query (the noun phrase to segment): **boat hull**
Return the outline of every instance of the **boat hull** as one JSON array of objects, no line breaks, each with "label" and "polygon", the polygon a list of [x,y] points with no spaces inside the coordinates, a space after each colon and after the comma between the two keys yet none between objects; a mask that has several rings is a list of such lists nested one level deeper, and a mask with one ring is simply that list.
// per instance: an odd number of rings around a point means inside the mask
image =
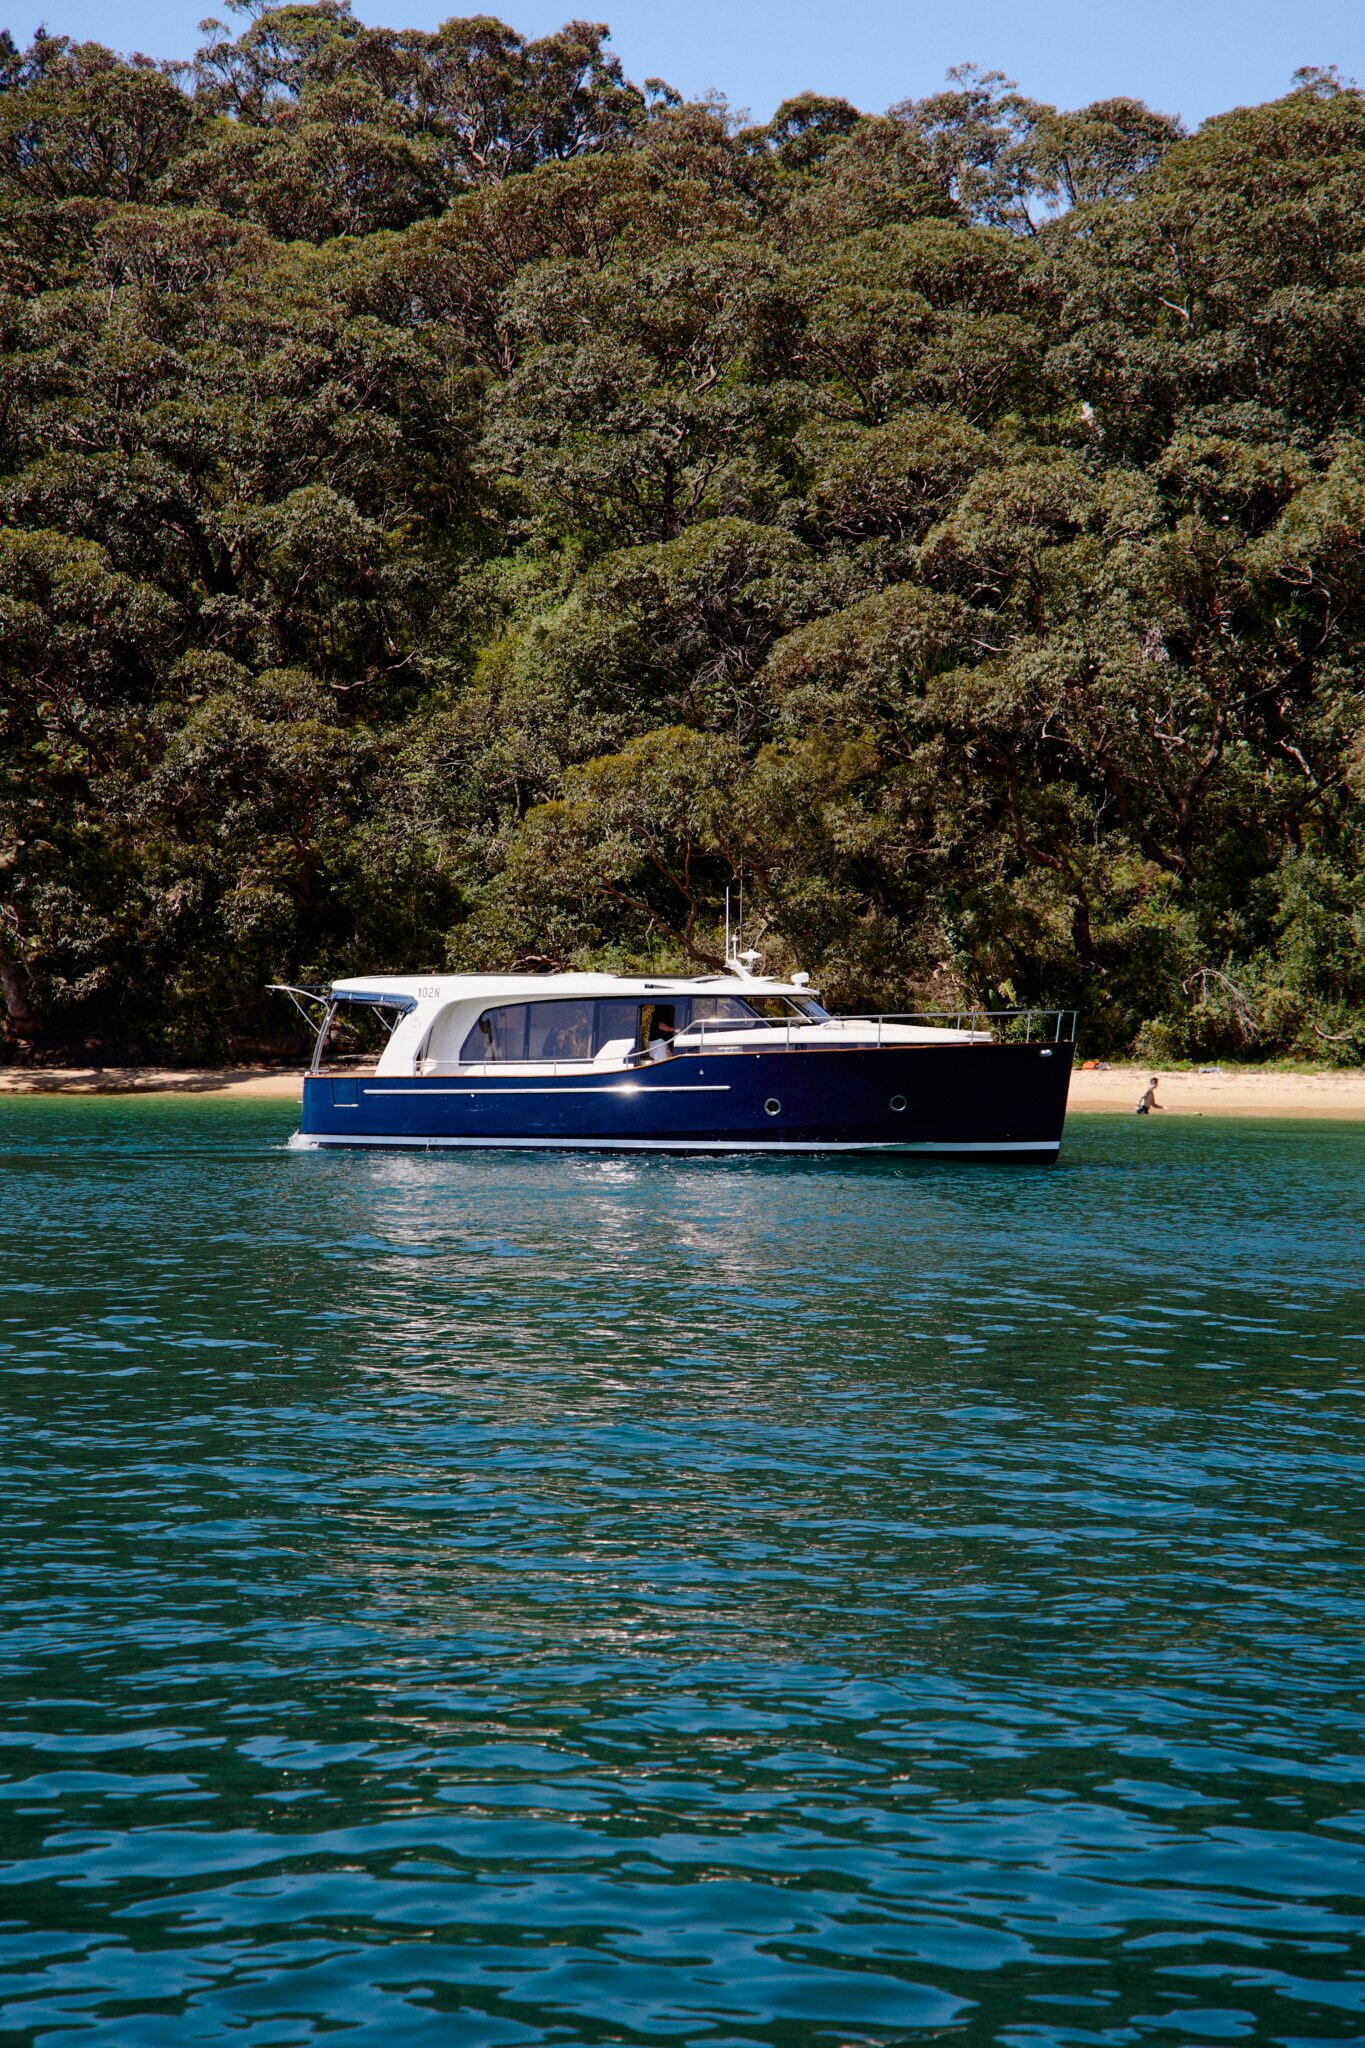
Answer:
[{"label": "boat hull", "polygon": [[429,1076],[306,1077],[300,1140],[305,1146],[482,1149],[487,1147],[707,1153],[895,1152],[1045,1163],[1055,1158],[1062,1135],[1072,1052],[1070,1044],[971,1044],[686,1053],[627,1072]]}]

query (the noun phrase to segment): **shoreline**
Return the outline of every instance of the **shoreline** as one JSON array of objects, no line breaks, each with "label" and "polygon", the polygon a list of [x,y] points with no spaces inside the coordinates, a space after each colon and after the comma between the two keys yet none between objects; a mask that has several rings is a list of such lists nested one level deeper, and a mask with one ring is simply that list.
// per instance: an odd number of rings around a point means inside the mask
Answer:
[{"label": "shoreline", "polygon": [[1236,1067],[1163,1071],[1157,1067],[1126,1064],[1093,1071],[1072,1070],[1068,1108],[1073,1112],[1135,1113],[1137,1102],[1155,1071],[1159,1077],[1157,1099],[1162,1116],[1229,1116],[1365,1120],[1365,1070],[1324,1069],[1298,1072]]},{"label": "shoreline", "polygon": [[258,1066],[186,1069],[110,1066],[82,1068],[73,1067],[31,1068],[0,1067],[0,1096],[167,1096],[302,1101],[302,1068],[287,1069]]},{"label": "shoreline", "polygon": [[[1163,1072],[1157,1094],[1164,1114],[1365,1120],[1365,1070],[1325,1069],[1301,1072],[1228,1067]],[[292,1102],[301,1101],[302,1070],[251,1066],[178,1070],[152,1067],[0,1068],[0,1097],[141,1096]],[[1132,1113],[1153,1069],[1124,1063],[1101,1070],[1073,1070],[1069,1101],[1071,1112]]]}]

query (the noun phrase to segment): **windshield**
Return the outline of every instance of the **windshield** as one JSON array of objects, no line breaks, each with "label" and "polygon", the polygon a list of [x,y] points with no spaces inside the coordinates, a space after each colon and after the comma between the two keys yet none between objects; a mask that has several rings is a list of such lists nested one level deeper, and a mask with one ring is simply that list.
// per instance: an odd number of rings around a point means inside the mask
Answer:
[{"label": "windshield", "polygon": [[772,1021],[787,1022],[794,1016],[811,1021],[824,1021],[829,1014],[811,997],[761,996],[746,996],[743,1001],[755,1015]]},{"label": "windshield", "polygon": [[820,1023],[829,1020],[829,1014],[814,998],[771,995],[746,994],[743,998],[733,997],[698,999],[692,1006],[691,1023],[706,1030],[717,1023],[740,1029],[777,1025],[790,1025],[797,1022]]}]

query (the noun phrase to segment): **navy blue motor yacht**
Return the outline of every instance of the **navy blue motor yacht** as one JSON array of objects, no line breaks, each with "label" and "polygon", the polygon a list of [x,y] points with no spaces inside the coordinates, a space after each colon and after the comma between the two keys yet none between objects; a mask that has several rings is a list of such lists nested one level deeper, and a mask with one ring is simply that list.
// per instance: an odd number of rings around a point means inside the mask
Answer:
[{"label": "navy blue motor yacht", "polygon": [[[736,956],[726,972],[696,978],[595,973],[361,977],[318,990],[288,990],[319,1004],[322,1013],[296,1143],[304,1147],[527,1148],[696,1153],[888,1152],[1044,1162],[1056,1158],[1062,1135],[1074,1041],[1074,1013],[967,1013],[951,1018],[830,1016],[799,974],[788,980],[762,977]],[[373,1009],[390,1029],[386,1044],[371,1073],[326,1069],[332,1021],[346,1005]]]}]

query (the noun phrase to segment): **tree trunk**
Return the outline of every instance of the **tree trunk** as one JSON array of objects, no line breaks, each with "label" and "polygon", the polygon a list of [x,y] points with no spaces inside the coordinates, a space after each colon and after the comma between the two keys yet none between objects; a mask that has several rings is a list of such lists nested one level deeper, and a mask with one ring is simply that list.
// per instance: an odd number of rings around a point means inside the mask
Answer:
[{"label": "tree trunk", "polygon": [[26,967],[10,953],[0,947],[0,993],[11,1032],[20,1039],[30,1039],[38,1033],[40,1018],[31,1001],[31,986]]}]

